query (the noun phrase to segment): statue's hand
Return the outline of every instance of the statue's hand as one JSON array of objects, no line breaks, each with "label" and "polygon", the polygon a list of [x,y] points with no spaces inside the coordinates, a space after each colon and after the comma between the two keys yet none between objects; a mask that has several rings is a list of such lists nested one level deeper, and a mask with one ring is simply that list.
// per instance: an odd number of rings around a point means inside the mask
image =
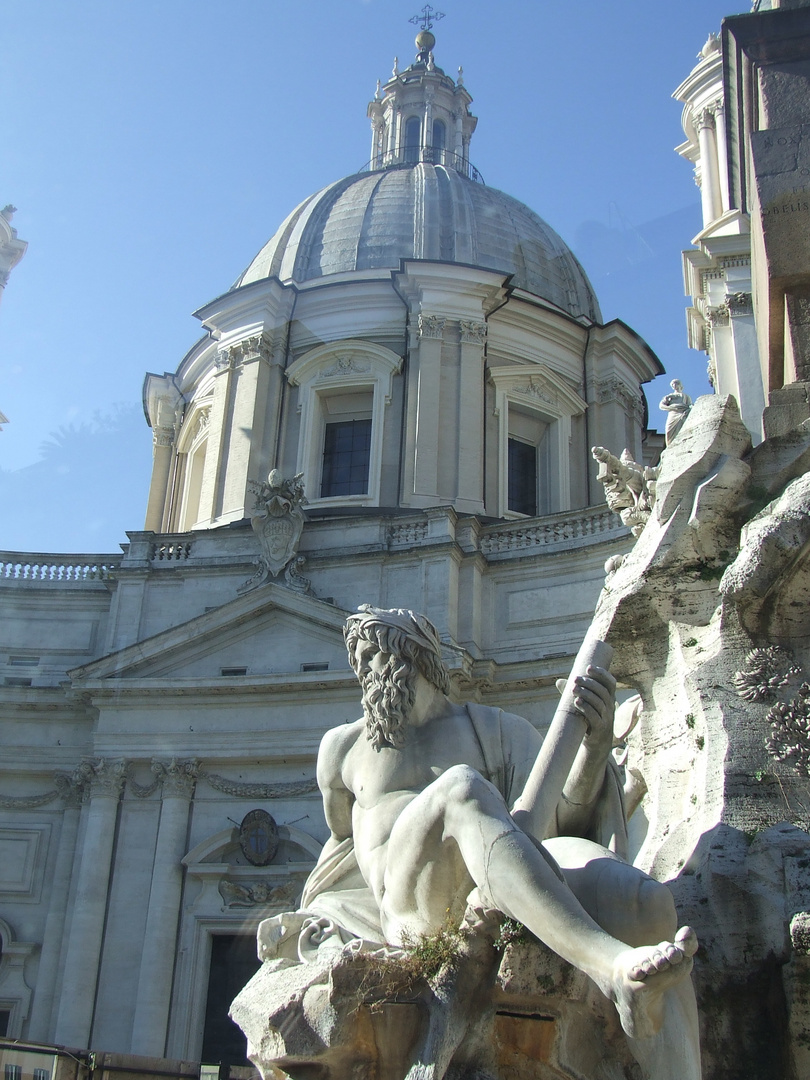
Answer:
[{"label": "statue's hand", "polygon": [[588,726],[586,741],[592,744],[605,743],[612,748],[615,702],[616,679],[606,669],[599,667],[588,667],[586,674],[575,677],[574,703],[577,710],[584,718]]}]

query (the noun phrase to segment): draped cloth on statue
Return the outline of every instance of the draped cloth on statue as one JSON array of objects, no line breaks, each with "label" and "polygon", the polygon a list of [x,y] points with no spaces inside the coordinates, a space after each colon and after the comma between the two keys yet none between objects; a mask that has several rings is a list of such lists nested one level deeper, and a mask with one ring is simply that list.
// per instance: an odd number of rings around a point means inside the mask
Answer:
[{"label": "draped cloth on statue", "polygon": [[[262,921],[258,933],[260,959],[323,963],[330,950],[340,951],[350,943],[358,950],[378,949],[385,945],[378,905],[359,868],[352,836],[339,842],[329,839],[305,885],[299,910],[274,916]],[[505,723],[502,709],[468,703],[466,709],[484,761],[483,774],[502,795],[507,806],[512,806],[524,788],[538,752],[541,737],[526,721]],[[627,837],[622,786],[618,769],[610,758],[599,805],[587,837],[622,857],[626,857]]]}]

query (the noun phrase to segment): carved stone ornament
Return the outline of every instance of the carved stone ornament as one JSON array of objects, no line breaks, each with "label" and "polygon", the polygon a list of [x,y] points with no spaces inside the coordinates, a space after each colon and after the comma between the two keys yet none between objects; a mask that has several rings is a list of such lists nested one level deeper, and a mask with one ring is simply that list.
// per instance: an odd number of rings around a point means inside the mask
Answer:
[{"label": "carved stone ornament", "polygon": [[239,846],[247,861],[255,866],[266,866],[275,858],[279,844],[279,834],[278,827],[273,817],[264,809],[255,809],[246,814],[239,827]]},{"label": "carved stone ornament", "polygon": [[102,797],[118,799],[122,790],[126,778],[127,764],[123,759],[108,760],[100,758],[98,759],[86,759],[79,767],[79,771],[89,787],[90,798]]},{"label": "carved stone ornament", "polygon": [[778,702],[770,710],[767,718],[771,725],[771,734],[765,743],[768,751],[778,762],[789,762],[796,771],[810,778],[810,683],[803,682],[799,688],[798,694],[788,702]]},{"label": "carved stone ornament", "polygon": [[251,518],[251,525],[261,545],[259,573],[252,578],[250,584],[259,585],[271,577],[275,578],[295,556],[305,521],[304,513],[301,508],[306,502],[302,480],[303,474],[298,474],[290,479],[285,479],[277,469],[272,469],[266,482],[248,482],[255,497],[254,512]]},{"label": "carved stone ornament", "polygon": [[177,759],[173,758],[167,763],[154,759],[152,763],[152,771],[162,784],[163,792],[163,798],[181,798],[190,799],[199,773],[200,762],[196,759]]},{"label": "carved stone ornament", "polygon": [[331,365],[322,369],[319,374],[319,379],[325,379],[343,376],[350,374],[368,374],[371,370],[371,365],[367,363],[362,363],[358,361],[356,357],[350,355],[338,356]]},{"label": "carved stone ornament", "polygon": [[753,305],[752,294],[749,292],[737,292],[726,296],[725,303],[729,316],[734,317],[753,315]]},{"label": "carved stone ornament", "polygon": [[604,486],[606,501],[610,509],[619,515],[623,523],[632,530],[634,538],[639,536],[650,517],[655,500],[655,484],[658,474],[658,468],[646,467],[634,461],[628,449],[624,450],[621,457],[617,458],[603,447],[594,447],[591,454],[599,466],[597,478]]},{"label": "carved stone ornament", "polygon": [[235,798],[264,799],[289,798],[311,794],[318,790],[317,780],[313,777],[302,781],[272,784],[256,783],[231,780],[218,774],[201,770],[199,776],[217,791]]},{"label": "carved stone ornament", "polygon": [[553,392],[548,385],[535,379],[534,377],[529,377],[524,383],[513,386],[512,392],[554,405],[558,404],[557,396]]},{"label": "carved stone ornament", "polygon": [[272,351],[272,344],[262,335],[254,335],[219,351],[215,360],[215,366],[217,373],[236,369],[246,362],[258,359],[264,359],[270,362]]},{"label": "carved stone ornament", "polygon": [[486,339],[487,329],[487,323],[470,320],[460,320],[459,324],[461,340],[464,343],[483,345]]},{"label": "carved stone ornament", "polygon": [[263,905],[279,907],[292,904],[296,898],[297,887],[292,881],[276,887],[268,882],[258,882],[249,886],[224,879],[219,884],[219,891],[226,906],[231,907],[250,907],[258,905]]},{"label": "carved stone ornament", "polygon": [[175,435],[174,428],[168,427],[164,428],[155,428],[153,432],[153,443],[155,447],[168,447],[173,445],[175,440]]},{"label": "carved stone ornament", "polygon": [[708,306],[706,309],[706,320],[711,327],[727,325],[729,320],[729,309],[728,304],[724,303],[716,306]]},{"label": "carved stone ornament", "polygon": [[643,415],[643,407],[640,394],[629,387],[618,376],[612,376],[596,383],[597,399],[601,405],[616,400],[628,414],[636,416],[641,419]]},{"label": "carved stone ornament", "polygon": [[433,314],[420,314],[418,318],[418,324],[420,337],[436,339],[441,339],[442,337],[446,321],[444,317]]},{"label": "carved stone ornament", "polygon": [[794,661],[791,652],[782,646],[770,646],[753,650],[747,655],[744,668],[735,674],[734,682],[738,695],[750,702],[772,702],[779,696],[789,699],[774,702],[766,718],[772,730],[765,744],[768,752],[776,761],[790,764],[801,775],[810,777],[810,683],[803,681],[792,695],[788,687],[803,678],[803,668]]},{"label": "carved stone ornament", "polygon": [[801,674],[801,668],[795,664],[789,651],[780,646],[753,649],[747,656],[744,669],[736,673],[734,677],[735,688],[740,696],[751,702],[773,700],[779,690],[786,686],[792,677]]}]

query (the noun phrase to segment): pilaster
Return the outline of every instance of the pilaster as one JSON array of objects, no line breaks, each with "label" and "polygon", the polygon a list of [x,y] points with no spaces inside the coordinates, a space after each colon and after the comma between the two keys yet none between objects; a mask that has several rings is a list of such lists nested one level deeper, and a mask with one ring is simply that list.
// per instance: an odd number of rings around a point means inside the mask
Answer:
[{"label": "pilaster", "polygon": [[460,354],[458,426],[459,434],[457,475],[458,483],[456,506],[458,512],[473,513],[484,513],[483,490],[484,426],[484,348],[486,340],[487,324],[483,321],[463,319],[459,321],[460,343]]},{"label": "pilaster", "polygon": [[416,409],[416,436],[413,456],[414,464],[413,495],[433,500],[438,496],[439,436],[441,393],[441,360],[442,340],[446,321],[444,317],[436,314],[420,313],[418,317],[418,375]]},{"label": "pilaster", "polygon": [[76,855],[76,846],[82,801],[87,777],[80,769],[71,774],[58,772],[55,776],[55,783],[64,802],[64,807],[57,855],[51,882],[51,900],[45,925],[33,1005],[29,1023],[28,1038],[36,1042],[48,1042],[51,1037],[52,1015],[66,920],[68,900]]},{"label": "pilaster", "polygon": [[59,1008],[54,1035],[54,1042],[81,1048],[89,1046],[102,943],[118,804],[125,777],[125,761],[96,759],[85,761],[80,768],[80,773],[89,789],[89,800],[84,809],[87,819],[80,859]]},{"label": "pilaster", "polygon": [[132,1035],[132,1053],[155,1057],[164,1057],[171,995],[175,944],[179,918],[183,876],[182,858],[185,853],[190,804],[199,770],[197,759],[181,760],[173,759],[167,762],[154,760],[151,768],[162,784],[162,802],[151,884]]}]

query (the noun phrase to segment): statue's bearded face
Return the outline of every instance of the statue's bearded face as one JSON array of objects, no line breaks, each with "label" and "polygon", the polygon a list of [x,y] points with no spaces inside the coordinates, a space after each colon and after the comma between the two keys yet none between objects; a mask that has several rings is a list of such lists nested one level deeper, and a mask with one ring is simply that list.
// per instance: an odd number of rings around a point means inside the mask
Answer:
[{"label": "statue's bearded face", "polygon": [[363,691],[362,701],[366,723],[366,734],[374,749],[379,751],[384,746],[399,748],[404,745],[409,714],[414,704],[417,673],[412,663],[406,658],[381,652],[375,643],[362,641],[357,644],[356,657],[356,669]]}]

